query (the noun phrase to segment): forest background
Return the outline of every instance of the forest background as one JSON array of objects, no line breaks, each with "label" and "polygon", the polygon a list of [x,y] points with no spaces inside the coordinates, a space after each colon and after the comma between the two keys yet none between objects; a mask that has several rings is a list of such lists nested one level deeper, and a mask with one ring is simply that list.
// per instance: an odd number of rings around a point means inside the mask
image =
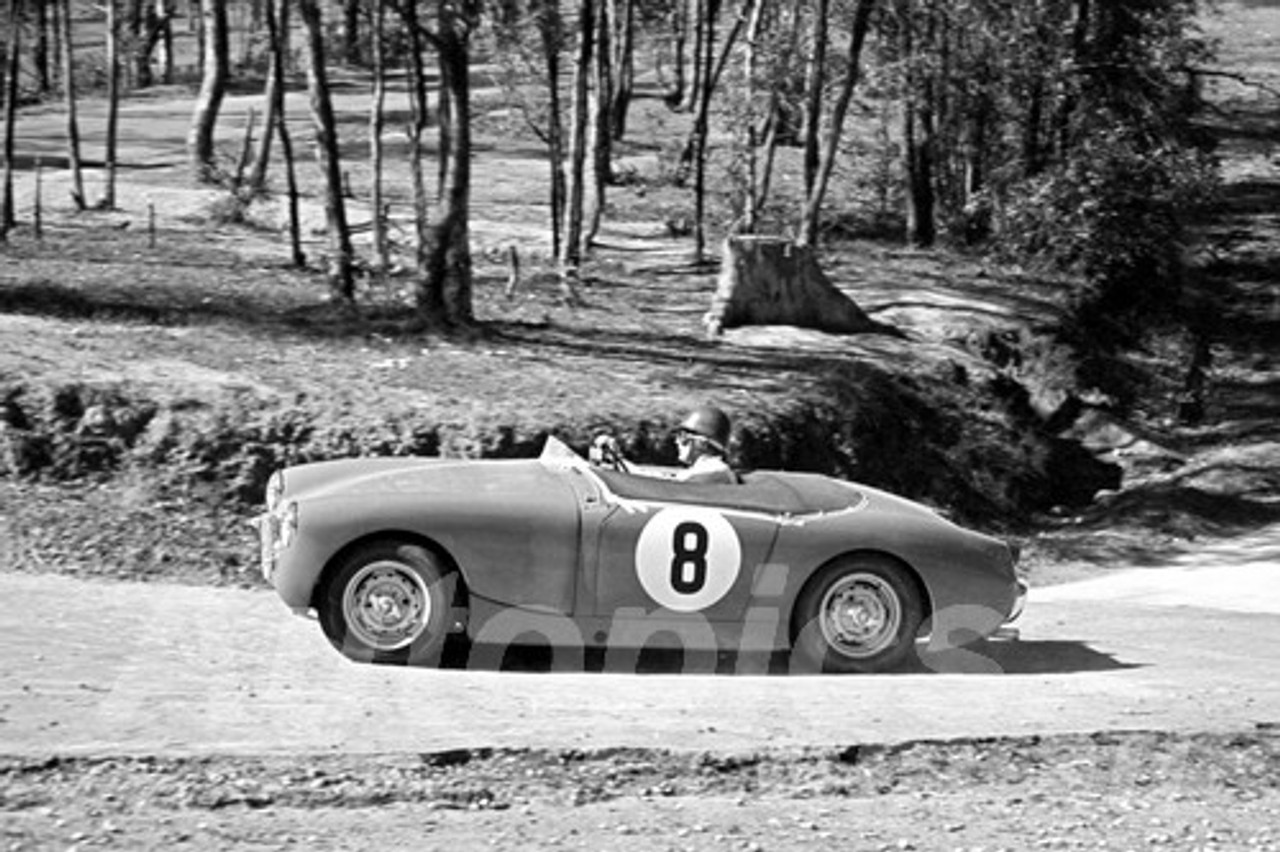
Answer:
[{"label": "forest background", "polygon": [[[613,430],[641,460],[671,461],[670,426],[690,404],[715,400],[735,414],[738,465],[816,470],[889,487],[986,526],[1050,542],[1065,518],[1085,529],[1098,493],[1155,483],[1150,499],[1109,535],[1149,546],[1152,512],[1164,514],[1157,535],[1188,534],[1220,520],[1266,522],[1265,504],[1170,511],[1160,474],[1180,465],[1155,434],[1196,427],[1206,418],[1205,373],[1217,327],[1204,272],[1214,254],[1205,224],[1221,206],[1218,130],[1207,91],[1275,95],[1268,78],[1220,64],[1202,26],[1216,9],[1184,0],[1038,2],[898,0],[479,2],[132,2],[85,6],[66,0],[9,0],[5,22],[2,300],[9,353],[3,368],[7,544],[18,567],[249,582],[253,547],[243,523],[276,465],[349,454],[531,455],[549,433],[582,447],[597,430]],[[742,329],[708,340],[701,321],[714,286],[715,244],[743,234],[776,234],[818,253],[830,278],[899,334],[845,338],[781,329]]]}]

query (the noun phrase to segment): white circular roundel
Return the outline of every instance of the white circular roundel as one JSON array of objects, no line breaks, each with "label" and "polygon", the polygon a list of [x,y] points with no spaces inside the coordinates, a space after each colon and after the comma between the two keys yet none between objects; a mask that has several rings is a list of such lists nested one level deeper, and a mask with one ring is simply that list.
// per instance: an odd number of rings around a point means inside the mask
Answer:
[{"label": "white circular roundel", "polygon": [[665,508],[652,517],[643,528],[636,545],[635,562],[637,576],[648,595],[661,606],[677,612],[694,612],[712,606],[730,590],[739,574],[741,558],[741,546],[734,528],[721,514],[711,509],[684,506]]}]

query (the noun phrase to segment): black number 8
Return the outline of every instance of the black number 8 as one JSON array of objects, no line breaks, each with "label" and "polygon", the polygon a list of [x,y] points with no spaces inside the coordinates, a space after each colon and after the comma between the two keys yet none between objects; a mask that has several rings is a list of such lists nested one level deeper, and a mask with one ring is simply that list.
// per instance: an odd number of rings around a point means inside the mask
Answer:
[{"label": "black number 8", "polygon": [[707,553],[709,545],[709,533],[700,523],[685,521],[675,527],[673,539],[673,558],[671,564],[671,586],[677,593],[689,595],[696,594],[704,587],[707,577]]}]

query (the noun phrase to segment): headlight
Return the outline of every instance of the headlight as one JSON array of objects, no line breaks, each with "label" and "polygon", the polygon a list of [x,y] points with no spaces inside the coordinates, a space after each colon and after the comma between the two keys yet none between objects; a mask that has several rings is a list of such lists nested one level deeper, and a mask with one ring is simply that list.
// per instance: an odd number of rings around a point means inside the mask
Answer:
[{"label": "headlight", "polygon": [[279,506],[283,498],[284,490],[284,480],[282,471],[276,471],[269,479],[266,488],[265,501],[266,499],[266,508],[269,513],[274,513]]},{"label": "headlight", "polygon": [[290,547],[296,538],[298,526],[298,505],[296,501],[291,501],[286,505],[280,516],[278,532],[279,536],[278,542],[280,548]]}]

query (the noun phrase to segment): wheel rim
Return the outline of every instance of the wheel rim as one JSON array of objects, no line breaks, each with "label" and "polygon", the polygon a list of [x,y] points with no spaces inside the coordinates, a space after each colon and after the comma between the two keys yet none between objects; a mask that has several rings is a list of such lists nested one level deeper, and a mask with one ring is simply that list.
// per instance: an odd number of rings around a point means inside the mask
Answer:
[{"label": "wheel rim", "polygon": [[391,561],[378,561],[362,567],[345,587],[342,603],[344,618],[350,632],[361,642],[377,650],[394,650],[408,646],[424,632],[431,616],[431,600],[425,581],[407,565]]},{"label": "wheel rim", "polygon": [[820,612],[820,625],[823,637],[830,648],[847,657],[862,659],[873,656],[887,649],[895,643],[903,621],[903,605],[892,585],[881,576],[860,573],[845,576],[836,581],[823,596]]}]

